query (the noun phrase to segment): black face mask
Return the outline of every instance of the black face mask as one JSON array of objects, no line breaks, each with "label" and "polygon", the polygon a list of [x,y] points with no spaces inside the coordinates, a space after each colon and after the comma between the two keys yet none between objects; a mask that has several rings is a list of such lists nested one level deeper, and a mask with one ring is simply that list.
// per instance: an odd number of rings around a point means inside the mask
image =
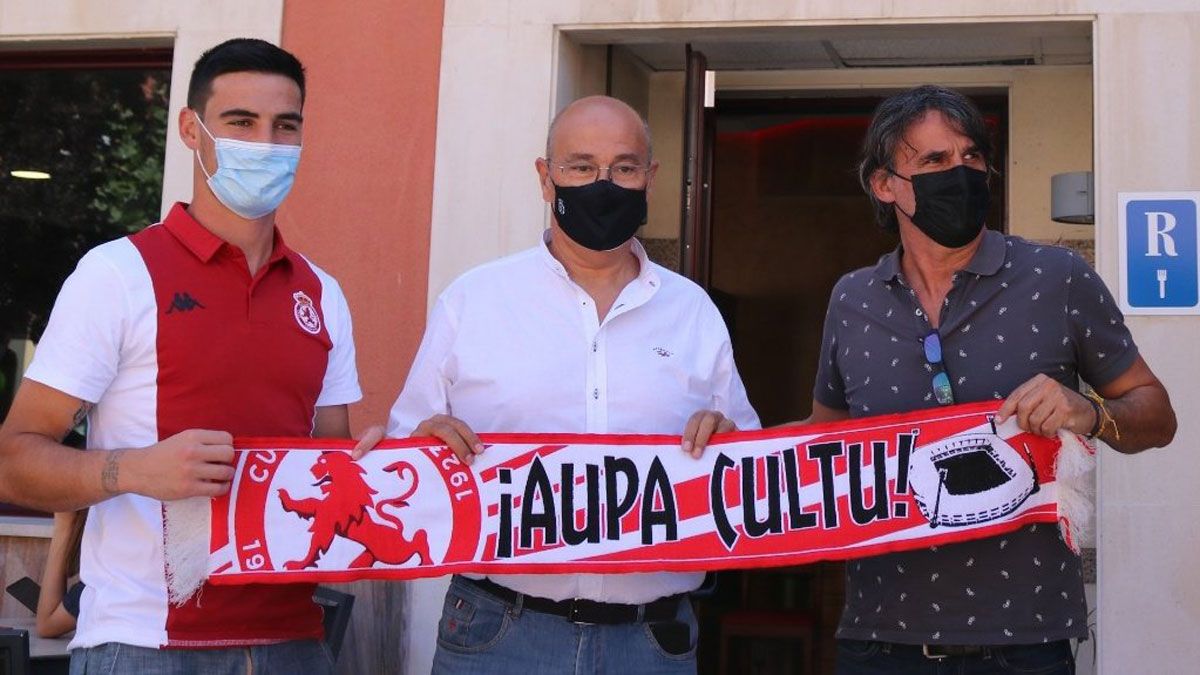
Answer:
[{"label": "black face mask", "polygon": [[645,189],[637,190],[620,187],[607,180],[600,180],[589,184],[575,187],[566,187],[555,185],[555,200],[552,206],[557,221],[561,229],[577,244],[595,251],[607,251],[618,247],[630,239],[647,218],[647,202]]},{"label": "black face mask", "polygon": [[908,178],[891,171],[893,175],[911,182],[915,198],[915,211],[909,217],[920,230],[938,244],[948,248],[959,248],[968,244],[976,238],[983,227],[990,200],[986,172],[962,165],[942,171],[918,174]]}]

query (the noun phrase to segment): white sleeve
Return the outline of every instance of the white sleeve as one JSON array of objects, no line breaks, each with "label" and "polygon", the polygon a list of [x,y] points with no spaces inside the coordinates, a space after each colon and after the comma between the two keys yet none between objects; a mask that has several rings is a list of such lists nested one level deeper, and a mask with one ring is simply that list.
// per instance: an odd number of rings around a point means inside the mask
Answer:
[{"label": "white sleeve", "polygon": [[762,427],[758,416],[749,401],[747,393],[735,363],[733,351],[728,331],[718,311],[713,307],[711,313],[713,326],[709,328],[720,339],[712,376],[710,380],[712,386],[713,408],[734,422],[739,430],[756,430]]},{"label": "white sleeve", "polygon": [[321,392],[316,402],[317,407],[354,403],[362,398],[356,367],[356,358],[351,315],[345,298],[336,280],[327,275],[322,278],[323,284],[321,306],[332,344]]},{"label": "white sleeve", "polygon": [[47,328],[36,347],[33,361],[24,376],[84,401],[95,403],[99,401],[118,373],[123,337],[130,312],[128,294],[117,269],[100,251],[92,250],[87,253],[64,283],[56,299]]},{"label": "white sleeve", "polygon": [[446,365],[452,350],[457,329],[457,322],[443,295],[437,302],[430,315],[422,341],[414,360],[403,388],[391,410],[387,432],[388,437],[407,437],[424,420],[436,414],[452,414],[449,399],[450,377],[446,371]]},{"label": "white sleeve", "polygon": [[749,401],[744,385],[736,367],[730,342],[726,340],[722,345],[713,383],[714,387],[714,408],[733,421],[739,430],[755,430],[762,427],[757,414]]}]

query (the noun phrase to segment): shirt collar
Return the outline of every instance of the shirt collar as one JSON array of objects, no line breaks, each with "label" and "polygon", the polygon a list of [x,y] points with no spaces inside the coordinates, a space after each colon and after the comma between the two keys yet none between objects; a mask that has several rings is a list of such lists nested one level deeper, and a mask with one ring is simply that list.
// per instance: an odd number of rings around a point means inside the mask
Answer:
[{"label": "shirt collar", "polygon": [[892,251],[881,256],[873,271],[873,276],[881,281],[890,281],[896,278],[900,271],[899,259],[903,246],[899,246]]},{"label": "shirt collar", "polygon": [[[643,246],[636,237],[631,240],[631,251],[639,261],[639,271],[637,280],[642,286],[654,289],[660,287],[661,281]],[[539,256],[554,273],[565,279],[569,280],[569,276],[561,262],[550,252],[549,246],[551,234],[551,230],[547,228],[542,233],[539,251]]]},{"label": "shirt collar", "polygon": [[[984,276],[990,276],[995,274],[1002,268],[1007,252],[1007,245],[1003,234],[995,230],[985,229],[979,247],[965,267],[964,271]],[[874,277],[882,281],[890,281],[896,278],[900,272],[900,256],[902,252],[902,244],[892,251],[882,256],[873,270]]]},{"label": "shirt collar", "polygon": [[[173,206],[163,222],[164,227],[199,260],[207,264],[228,243],[202,225],[187,212],[187,204],[178,201]],[[285,243],[278,228],[274,227],[273,232],[272,252],[268,259],[268,265],[285,258],[291,260],[295,255]]]},{"label": "shirt collar", "polygon": [[538,254],[539,258],[555,273],[564,278],[569,278],[563,265],[554,257],[549,248],[551,232],[548,227],[541,232],[540,243]]},{"label": "shirt collar", "polygon": [[167,230],[182,244],[200,260],[205,263],[209,262],[226,242],[195,220],[187,211],[187,204],[178,201],[171,209],[163,223]]},{"label": "shirt collar", "polygon": [[641,242],[636,237],[632,239],[631,250],[639,261],[639,270],[638,281],[644,286],[655,288],[660,286],[660,279]]},{"label": "shirt collar", "polygon": [[1005,236],[999,232],[991,229],[985,231],[978,250],[967,265],[965,271],[984,276],[990,276],[996,274],[1004,264],[1007,252],[1007,247]]}]

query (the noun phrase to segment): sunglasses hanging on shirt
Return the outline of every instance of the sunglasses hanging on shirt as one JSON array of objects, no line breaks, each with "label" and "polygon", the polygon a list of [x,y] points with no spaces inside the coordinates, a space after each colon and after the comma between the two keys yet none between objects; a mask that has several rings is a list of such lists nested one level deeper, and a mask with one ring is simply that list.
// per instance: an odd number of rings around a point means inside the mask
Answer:
[{"label": "sunglasses hanging on shirt", "polygon": [[939,405],[953,405],[955,401],[948,373],[943,359],[942,346],[939,333],[935,328],[922,339],[925,356],[927,361],[934,370],[932,381],[932,391]]}]

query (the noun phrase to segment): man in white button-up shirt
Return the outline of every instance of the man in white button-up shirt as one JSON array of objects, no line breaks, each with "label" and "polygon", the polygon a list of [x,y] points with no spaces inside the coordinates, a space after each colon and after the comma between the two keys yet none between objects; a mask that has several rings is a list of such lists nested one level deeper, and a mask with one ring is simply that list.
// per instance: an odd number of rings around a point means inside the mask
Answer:
[{"label": "man in white button-up shirt", "polygon": [[[557,116],[548,135],[546,157],[535,161],[544,200],[552,205],[551,226],[533,249],[478,267],[461,276],[438,299],[407,381],[391,412],[388,436],[429,435],[440,437],[468,462],[483,449],[474,432],[683,433],[683,451],[698,456],[713,432],[759,427],[735,366],[727,328],[704,291],[688,280],[649,261],[633,234],[646,218],[646,198],[657,168],[645,123],[628,105],[608,97],[590,97],[574,103]],[[439,627],[434,673],[695,673],[696,623],[686,594],[701,584],[703,573],[455,576]]]}]

